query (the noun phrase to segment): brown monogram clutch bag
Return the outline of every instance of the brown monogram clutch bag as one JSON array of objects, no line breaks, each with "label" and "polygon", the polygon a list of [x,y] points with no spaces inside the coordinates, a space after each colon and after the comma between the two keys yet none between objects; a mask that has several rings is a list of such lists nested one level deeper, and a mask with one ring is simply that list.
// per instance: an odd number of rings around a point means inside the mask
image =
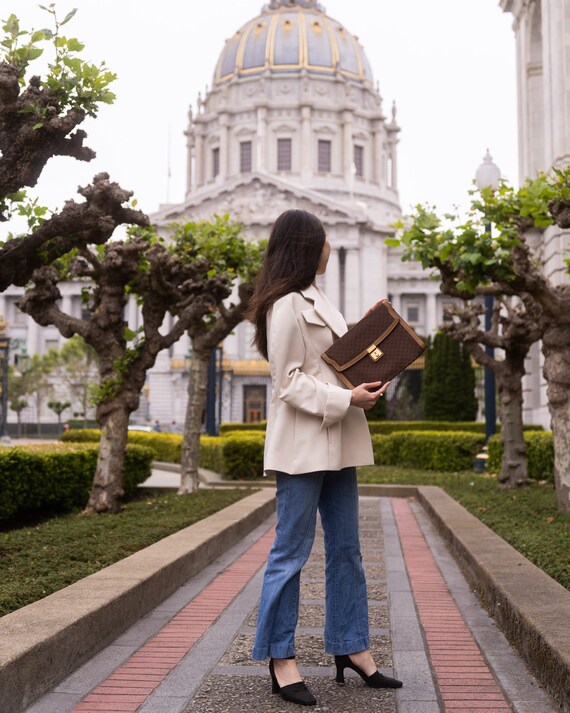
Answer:
[{"label": "brown monogram clutch bag", "polygon": [[322,354],[322,358],[336,371],[339,378],[351,389],[362,383],[390,381],[414,361],[426,350],[426,346],[407,323],[400,317],[387,300],[383,300],[368,314],[364,317]]}]

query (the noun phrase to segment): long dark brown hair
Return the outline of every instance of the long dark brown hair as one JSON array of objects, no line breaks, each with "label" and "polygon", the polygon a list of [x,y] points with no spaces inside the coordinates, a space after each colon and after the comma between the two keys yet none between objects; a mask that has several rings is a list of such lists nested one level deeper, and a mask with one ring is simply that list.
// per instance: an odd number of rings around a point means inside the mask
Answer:
[{"label": "long dark brown hair", "polygon": [[310,212],[298,209],[290,209],[279,215],[272,228],[262,267],[256,281],[254,293],[251,299],[247,317],[255,326],[253,343],[264,358],[268,358],[266,323],[266,317],[269,309],[277,300],[288,293],[305,289],[314,281],[326,237],[324,228],[320,220]]}]

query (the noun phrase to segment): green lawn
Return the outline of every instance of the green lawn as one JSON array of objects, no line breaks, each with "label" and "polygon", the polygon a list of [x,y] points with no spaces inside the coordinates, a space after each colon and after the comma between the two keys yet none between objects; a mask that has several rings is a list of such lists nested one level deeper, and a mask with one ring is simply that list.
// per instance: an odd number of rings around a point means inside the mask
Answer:
[{"label": "green lawn", "polygon": [[81,516],[77,513],[45,520],[38,524],[0,532],[0,616],[46,596],[228,506],[253,492],[245,489],[220,489],[216,490],[200,490],[188,496],[179,496],[173,493],[142,497],[126,504],[122,512],[116,515]]},{"label": "green lawn", "polygon": [[367,483],[388,483],[418,485],[436,485],[441,487],[458,502],[508,542],[526,557],[570,591],[570,513],[557,512],[554,490],[552,485],[533,482],[527,487],[515,490],[502,490],[495,479],[487,475],[480,475],[473,472],[445,473],[387,466],[371,466],[359,468],[359,481]]}]

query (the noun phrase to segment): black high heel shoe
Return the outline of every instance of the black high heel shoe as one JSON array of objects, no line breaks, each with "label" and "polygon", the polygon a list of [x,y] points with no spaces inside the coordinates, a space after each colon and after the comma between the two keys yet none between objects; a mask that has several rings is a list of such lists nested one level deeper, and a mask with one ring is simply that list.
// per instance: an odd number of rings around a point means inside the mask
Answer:
[{"label": "black high heel shoe", "polygon": [[316,705],[317,701],[303,681],[296,682],[286,686],[281,687],[278,682],[275,674],[273,658],[269,661],[269,670],[272,681],[272,694],[279,693],[284,700],[301,705],[309,706]]},{"label": "black high heel shoe", "polygon": [[376,688],[398,688],[402,687],[403,683],[397,679],[382,675],[378,670],[369,676],[351,661],[349,655],[343,655],[339,656],[335,656],[336,672],[336,683],[341,684],[345,684],[344,673],[344,669],[349,668],[355,671],[364,681],[369,687]]}]

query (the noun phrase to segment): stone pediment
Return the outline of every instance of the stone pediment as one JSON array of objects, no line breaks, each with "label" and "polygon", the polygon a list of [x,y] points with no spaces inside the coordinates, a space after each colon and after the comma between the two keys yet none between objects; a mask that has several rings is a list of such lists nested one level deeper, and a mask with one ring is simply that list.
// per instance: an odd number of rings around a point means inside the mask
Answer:
[{"label": "stone pediment", "polygon": [[208,219],[214,214],[230,213],[231,218],[248,226],[259,225],[268,226],[284,211],[291,208],[299,208],[315,213],[325,224],[344,223],[349,224],[368,223],[369,219],[365,212],[352,209],[317,191],[298,188],[294,183],[287,180],[259,173],[253,173],[246,177],[211,186],[192,195],[182,204],[163,206],[160,211],[150,216],[152,223],[162,227],[174,221]]}]

